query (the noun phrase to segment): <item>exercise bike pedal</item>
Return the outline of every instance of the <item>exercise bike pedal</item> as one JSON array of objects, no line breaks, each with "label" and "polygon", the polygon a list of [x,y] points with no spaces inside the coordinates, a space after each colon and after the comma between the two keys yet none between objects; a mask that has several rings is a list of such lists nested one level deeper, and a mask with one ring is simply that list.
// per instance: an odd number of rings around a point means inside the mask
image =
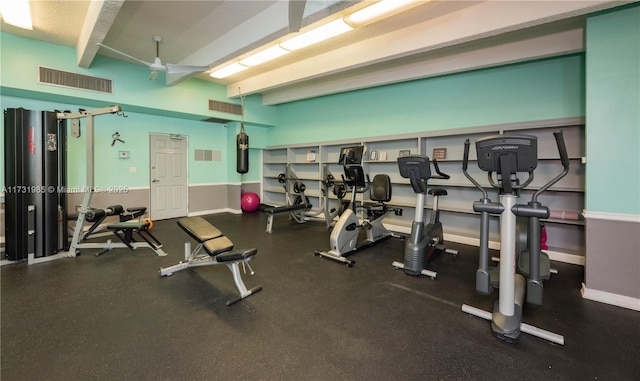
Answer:
[{"label": "exercise bike pedal", "polygon": [[445,248],[444,252],[448,254],[451,254],[454,258],[455,259],[459,253],[458,250],[453,249]]}]

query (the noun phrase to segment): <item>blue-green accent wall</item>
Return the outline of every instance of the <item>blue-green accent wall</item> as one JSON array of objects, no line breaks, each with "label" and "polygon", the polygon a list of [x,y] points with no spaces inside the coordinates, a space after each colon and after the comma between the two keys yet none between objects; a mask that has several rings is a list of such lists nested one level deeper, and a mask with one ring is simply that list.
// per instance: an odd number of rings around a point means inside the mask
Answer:
[{"label": "blue-green accent wall", "polygon": [[[260,181],[260,149],[266,146],[386,135],[555,118],[587,116],[587,210],[640,215],[640,155],[637,148],[640,144],[640,6],[634,5],[592,15],[587,20],[585,53],[437,77],[304,100],[276,106],[262,106],[260,96],[248,96],[245,100],[245,124],[251,140],[250,173],[241,176],[235,172],[235,136],[239,130],[239,117],[206,111],[207,99],[235,102],[226,98],[224,87],[194,79],[167,88],[162,79],[149,82],[147,68],[98,56],[90,69],[77,68],[75,49],[0,33],[0,98],[2,108],[21,107],[34,109],[91,108],[120,104],[129,115],[127,119],[106,115],[97,118],[96,145],[110,144],[112,132],[119,131],[128,145],[136,145],[129,160],[118,160],[110,145],[96,152],[106,165],[104,179],[111,185],[148,186],[148,161],[148,144],[148,132],[182,133],[189,136],[190,148],[220,149],[224,163],[190,163],[190,183],[237,183],[245,181]],[[36,84],[37,65],[114,79],[114,94],[103,94]],[[82,183],[85,168],[72,163],[70,170],[72,183]],[[219,117],[232,119],[225,129],[221,124],[200,122],[203,117]],[[82,141],[70,142],[71,155],[82,157]],[[611,184],[614,179],[624,180],[612,196]],[[128,172],[130,165],[139,170],[134,174]]]},{"label": "blue-green accent wall", "polygon": [[[96,57],[90,68],[81,68],[77,66],[76,49],[68,47],[52,44],[0,32],[0,48],[3,53],[0,57],[0,84],[4,95],[97,107],[114,104],[122,105],[124,109],[134,112],[196,120],[213,117],[234,120],[241,120],[239,115],[208,111],[208,100],[213,99],[225,102],[240,103],[240,99],[228,99],[226,95],[226,87],[197,79],[191,79],[174,86],[165,86],[164,73],[155,81],[149,80],[149,69],[143,66],[131,64],[101,56]],[[37,83],[37,75],[38,65],[71,72],[109,79],[113,80],[113,94],[99,93]],[[247,96],[245,100],[246,107],[245,120],[260,126],[273,126],[276,111],[275,107],[262,105],[261,96]]]},{"label": "blue-green accent wall", "polygon": [[586,35],[587,40],[586,49],[587,64],[586,69],[587,86],[586,103],[587,170],[586,175],[586,209],[591,212],[602,212],[640,215],[640,6],[631,7],[588,17]]},{"label": "blue-green accent wall", "polygon": [[[188,178],[190,184],[215,183],[227,183],[227,162],[195,161],[194,149],[220,150],[223,158],[227,155],[228,147],[226,143],[227,130],[222,125],[212,123],[129,112],[125,110],[126,118],[110,114],[101,115],[94,118],[95,186],[119,186],[140,187],[149,186],[149,133],[183,134],[189,138]],[[85,178],[86,174],[85,169],[86,142],[84,133],[79,139],[73,138],[69,134],[67,143],[68,159],[68,185],[74,187],[86,185]],[[33,110],[65,110],[76,111],[80,108],[91,109],[85,105],[73,105],[1,96],[2,109],[20,107]],[[117,143],[112,147],[112,134],[119,132],[121,138],[126,143]],[[129,151],[129,159],[119,159],[119,151]],[[85,132],[85,121],[81,119],[82,131]],[[135,174],[128,171],[132,167],[136,168]],[[4,122],[1,133],[4,137]],[[4,182],[3,174],[0,182]]]},{"label": "blue-green accent wall", "polygon": [[568,56],[401,83],[300,101],[279,106],[277,117],[277,127],[269,131],[269,143],[273,145],[417,132],[524,121],[580,116],[584,116],[584,55],[578,54]]},{"label": "blue-green accent wall", "polygon": [[[116,104],[122,106],[128,119],[106,114],[95,118],[95,142],[96,186],[149,186],[149,133],[167,133],[188,135],[189,139],[189,184],[226,183],[240,181],[235,175],[235,158],[232,163],[227,161],[231,152],[235,156],[235,145],[227,145],[227,135],[235,137],[235,130],[221,124],[200,121],[212,117],[231,120],[227,125],[233,124],[242,116],[208,111],[208,99],[240,104],[240,99],[226,99],[226,87],[197,79],[191,79],[174,86],[166,86],[162,76],[155,81],[148,80],[148,68],[98,56],[89,70],[77,67],[75,49],[25,38],[0,32],[0,105],[1,109],[22,107],[33,110],[71,110],[98,108]],[[113,94],[105,94],[37,83],[37,69],[39,65],[113,80]],[[274,123],[276,107],[262,105],[261,95],[253,95],[244,98],[246,129],[251,134],[252,149],[266,146],[266,130]],[[85,186],[85,139],[69,139],[68,146],[69,155],[68,178],[70,186]],[[194,149],[221,150],[223,162],[194,161]],[[261,155],[254,153],[250,157],[251,171],[242,177],[242,181],[253,181],[260,178]],[[126,144],[117,144],[111,148],[111,135],[118,130]],[[122,150],[130,151],[130,159],[119,159],[117,153]],[[0,169],[0,186],[4,185],[4,165]],[[4,136],[4,122],[0,131]],[[128,171],[134,166],[137,172]],[[0,160],[4,162],[2,153]]]}]

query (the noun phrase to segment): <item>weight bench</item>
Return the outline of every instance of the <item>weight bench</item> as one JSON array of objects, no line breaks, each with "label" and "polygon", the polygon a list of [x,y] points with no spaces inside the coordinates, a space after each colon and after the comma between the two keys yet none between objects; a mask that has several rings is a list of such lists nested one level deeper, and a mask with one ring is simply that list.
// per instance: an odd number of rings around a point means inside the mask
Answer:
[{"label": "weight bench", "polygon": [[266,232],[271,234],[273,223],[273,217],[276,215],[285,214],[289,214],[290,218],[294,220],[299,223],[303,223],[307,222],[305,218],[304,213],[312,208],[312,205],[308,203],[297,204],[277,207],[271,207],[264,209],[268,216]]},{"label": "weight bench", "polygon": [[[111,230],[116,237],[127,247],[132,250],[138,247],[148,247],[152,249],[160,256],[166,256],[167,254],[162,251],[162,245],[157,238],[152,235],[149,230],[150,224],[149,222],[139,221],[128,221],[124,222],[119,222],[108,225],[107,229]],[[108,247],[95,254],[99,256],[113,249],[113,247]],[[133,235],[135,232],[146,244],[140,242],[136,242]]]},{"label": "weight bench", "polygon": [[[163,251],[161,242],[149,231],[151,223],[147,221],[142,221],[142,218],[146,212],[146,207],[138,207],[125,209],[120,205],[113,205],[103,209],[93,208],[86,211],[83,216],[85,221],[93,223],[86,232],[80,233],[82,227],[74,229],[74,234],[82,234],[81,240],[85,240],[91,238],[92,234],[104,229],[103,221],[110,216],[118,216],[119,221],[114,223],[106,224],[106,229],[110,231],[116,236],[120,242],[112,242],[110,239],[105,242],[84,242],[76,244],[76,249],[87,248],[91,248],[102,249],[94,255],[99,256],[108,252],[116,248],[126,248],[133,250],[142,247],[151,249],[159,256],[165,256],[168,254]],[[136,241],[135,237],[139,237],[143,241]]]},{"label": "weight bench", "polygon": [[192,238],[198,242],[197,247],[191,253],[191,242],[185,242],[185,260],[173,266],[160,269],[160,276],[169,276],[176,272],[192,267],[225,264],[232,273],[235,284],[240,294],[240,297],[227,301],[227,306],[239,301],[261,290],[263,286],[258,286],[251,289],[247,289],[242,279],[240,271],[239,264],[248,267],[252,276],[254,272],[249,263],[257,253],[257,248],[233,250],[234,245],[229,238],[223,235],[221,231],[201,217],[186,217],[178,220],[177,224]]}]

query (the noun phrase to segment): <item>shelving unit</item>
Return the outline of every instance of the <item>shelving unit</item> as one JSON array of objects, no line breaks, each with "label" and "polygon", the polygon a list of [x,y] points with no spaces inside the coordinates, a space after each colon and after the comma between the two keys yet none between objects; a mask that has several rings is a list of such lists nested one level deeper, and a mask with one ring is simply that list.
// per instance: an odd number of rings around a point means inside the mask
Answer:
[{"label": "shelving unit", "polygon": [[[490,187],[486,174],[476,166],[475,140],[497,134],[528,134],[538,137],[538,164],[533,182],[522,192],[519,203],[529,202],[532,192],[562,171],[553,133],[562,129],[571,164],[570,171],[565,178],[541,195],[539,200],[559,215],[566,211],[573,219],[550,218],[544,221],[552,258],[584,265],[585,237],[581,214],[584,207],[584,152],[585,143],[584,120],[580,117],[559,120],[519,123],[454,130],[447,130],[350,140],[331,141],[318,143],[268,147],[264,150],[263,199],[267,204],[284,205],[284,190],[277,181],[278,174],[283,173],[287,164],[306,186],[306,194],[314,206],[315,211],[320,211],[327,196],[331,207],[337,207],[337,198],[331,194],[325,196],[322,191],[322,182],[327,172],[332,173],[336,179],[340,179],[343,169],[338,163],[340,150],[346,146],[363,145],[367,148],[363,160],[363,168],[371,178],[380,173],[388,174],[392,182],[392,199],[390,205],[403,208],[403,216],[388,216],[384,222],[390,229],[408,234],[415,211],[415,195],[409,181],[398,174],[397,160],[402,151],[424,155],[432,159],[434,154],[441,155],[438,162],[441,171],[452,176],[449,180],[429,180],[429,187],[442,187],[448,191],[448,195],[440,199],[441,219],[444,226],[446,240],[473,244],[478,239],[479,217],[472,209],[473,202],[479,199],[481,194],[464,176],[461,169],[465,139],[471,141],[469,173],[487,189],[491,198],[497,200],[497,191]],[[495,248],[499,241],[498,218],[492,217],[490,238]],[[428,195],[425,207],[431,209],[432,198]],[[364,194],[360,198],[366,201],[369,195]]]}]

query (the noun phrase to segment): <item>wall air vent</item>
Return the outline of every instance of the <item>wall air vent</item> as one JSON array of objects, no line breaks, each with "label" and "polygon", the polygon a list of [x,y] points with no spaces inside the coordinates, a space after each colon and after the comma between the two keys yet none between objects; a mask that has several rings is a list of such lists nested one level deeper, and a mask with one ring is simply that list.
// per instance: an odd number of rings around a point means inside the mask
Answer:
[{"label": "wall air vent", "polygon": [[113,90],[112,80],[90,76],[39,66],[38,69],[38,77],[37,82],[41,84],[46,84],[70,88],[79,89],[111,94]]},{"label": "wall air vent", "polygon": [[238,115],[242,115],[242,105],[239,104],[222,102],[213,100],[209,100],[209,110],[214,111]]}]

